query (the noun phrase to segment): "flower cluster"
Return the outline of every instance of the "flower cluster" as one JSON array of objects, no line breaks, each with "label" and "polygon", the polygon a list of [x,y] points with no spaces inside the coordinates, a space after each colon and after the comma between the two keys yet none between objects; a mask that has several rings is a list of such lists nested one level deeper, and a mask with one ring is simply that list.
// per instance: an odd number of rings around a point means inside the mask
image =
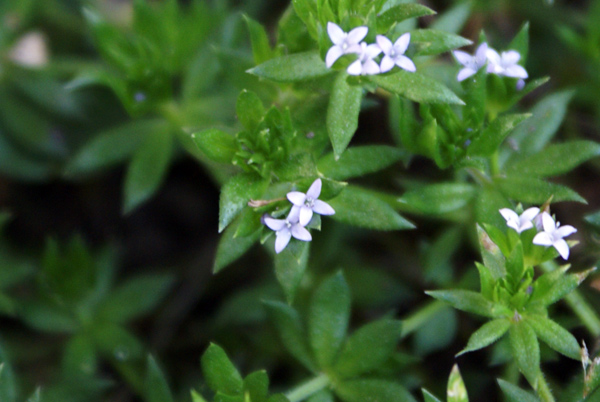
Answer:
[{"label": "flower cluster", "polygon": [[578,231],[571,225],[560,226],[560,222],[556,222],[549,213],[544,211],[540,213],[540,208],[533,207],[526,210],[520,215],[513,211],[507,208],[502,209],[499,211],[506,221],[508,226],[513,229],[519,234],[526,230],[531,229],[535,226],[538,232],[532,240],[533,244],[539,245],[547,247],[551,246],[555,248],[563,259],[567,260],[570,252],[568,245],[564,238]]},{"label": "flower cluster", "polygon": [[302,241],[311,241],[312,239],[309,231],[305,228],[310,222],[314,213],[322,215],[333,215],[336,211],[327,203],[318,199],[321,192],[322,184],[321,180],[317,179],[311,185],[306,193],[295,191],[287,193],[287,199],[292,203],[292,207],[288,215],[285,219],[276,219],[266,215],[263,219],[264,224],[271,229],[276,232],[275,251],[279,254],[288,244],[292,237]]},{"label": "flower cluster", "polygon": [[518,51],[512,50],[506,51],[499,54],[497,51],[489,47],[486,43],[482,43],[477,49],[473,56],[465,52],[457,50],[453,52],[456,59],[463,67],[459,72],[457,76],[457,81],[462,81],[476,73],[481,68],[487,64],[487,73],[491,73],[497,75],[515,78],[519,78],[519,83],[524,83],[524,79],[528,78],[527,70],[518,64],[521,57]]},{"label": "flower cluster", "polygon": [[[346,54],[357,54],[358,58],[346,68],[349,75],[373,75],[390,71],[397,66],[407,71],[416,72],[416,67],[410,58],[404,55],[410,42],[410,33],[406,33],[401,36],[393,43],[386,37],[382,35],[377,35],[375,44],[368,44],[363,41],[368,32],[368,27],[362,26],[353,29],[347,33],[342,30],[339,26],[332,22],[328,22],[327,29],[328,34],[331,40],[334,45],[329,49],[326,55],[326,67],[331,68],[337,59]],[[384,53],[379,64],[374,59],[382,53]]]}]

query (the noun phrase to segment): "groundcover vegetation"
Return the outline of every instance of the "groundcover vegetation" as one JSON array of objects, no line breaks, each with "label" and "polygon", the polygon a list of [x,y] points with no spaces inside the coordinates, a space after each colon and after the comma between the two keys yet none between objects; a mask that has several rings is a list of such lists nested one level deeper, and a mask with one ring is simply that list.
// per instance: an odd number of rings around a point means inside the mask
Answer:
[{"label": "groundcover vegetation", "polygon": [[0,4],[0,402],[142,401],[147,402],[333,402],[600,401],[600,277],[595,268],[600,255],[600,1],[529,0],[457,1],[364,0],[220,1],[197,0],[18,0]]}]

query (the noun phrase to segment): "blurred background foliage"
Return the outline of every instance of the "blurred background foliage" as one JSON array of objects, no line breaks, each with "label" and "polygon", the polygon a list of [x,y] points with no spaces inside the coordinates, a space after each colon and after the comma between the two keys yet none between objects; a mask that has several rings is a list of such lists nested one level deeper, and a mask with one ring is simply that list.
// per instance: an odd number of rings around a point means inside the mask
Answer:
[{"label": "blurred background foliage", "polygon": [[[190,139],[190,133],[213,126],[234,133],[239,126],[234,113],[237,96],[242,89],[254,90],[267,105],[285,103],[286,92],[244,72],[255,65],[248,32],[257,21],[265,25],[272,44],[276,35],[293,35],[295,30],[278,31],[277,22],[283,14],[288,28],[294,24],[287,1],[18,0],[0,2],[0,205],[3,211],[0,248],[0,401],[35,400],[38,386],[42,401],[152,401],[153,376],[162,369],[176,400],[189,400],[190,387],[206,392],[198,360],[211,340],[223,347],[242,373],[267,368],[274,391],[284,390],[307,376],[280,345],[261,299],[285,299],[274,277],[270,255],[258,246],[222,273],[212,275],[217,240],[218,188],[231,172],[202,155]],[[385,315],[406,320],[396,370],[404,375],[403,383],[412,391],[424,386],[440,395],[456,354],[480,322],[432,302],[421,291],[432,287],[477,284],[472,262],[479,259],[470,220],[459,213],[433,219],[410,215],[421,232],[376,233],[329,222],[312,246],[310,269],[301,283],[294,307],[305,310],[313,285],[342,267],[352,296],[352,329]],[[600,140],[600,1],[520,0],[464,1],[423,1],[440,15],[421,18],[418,24],[457,33],[476,42],[482,28],[493,45],[502,49],[528,20],[530,40],[527,68],[531,77],[551,76],[551,81],[522,100],[524,111],[551,92],[575,90],[541,119],[565,115],[556,138]],[[580,246],[573,250],[572,265],[586,268],[600,260],[600,186],[600,162],[596,159],[561,179],[589,201],[587,205],[567,203],[556,206],[557,216],[579,228]],[[501,341],[490,354],[479,352],[458,358],[472,400],[492,401],[498,393],[493,377],[517,378],[514,366],[500,367],[507,359],[506,344]],[[399,164],[357,182],[395,194],[410,188],[413,180],[443,181],[449,173],[416,158],[408,167]],[[354,143],[393,143],[394,125],[379,116],[387,115],[386,103],[370,96],[365,103]],[[543,348],[551,384],[566,395],[582,381],[579,365]],[[594,348],[600,333],[589,333],[560,305],[554,318]],[[452,88],[456,68],[447,54],[436,63],[436,74]],[[600,312],[600,277],[596,275],[581,291],[596,310]],[[298,37],[296,51],[304,49],[306,38]]]}]

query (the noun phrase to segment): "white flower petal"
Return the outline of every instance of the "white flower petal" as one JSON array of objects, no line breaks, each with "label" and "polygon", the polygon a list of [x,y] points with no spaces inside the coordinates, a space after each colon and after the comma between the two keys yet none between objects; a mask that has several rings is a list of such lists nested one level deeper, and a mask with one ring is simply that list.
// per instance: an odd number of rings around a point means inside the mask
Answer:
[{"label": "white flower petal", "polygon": [[507,222],[512,221],[518,222],[519,221],[519,217],[517,213],[512,210],[508,208],[503,208],[499,210],[499,212]]},{"label": "white flower petal", "polygon": [[299,223],[302,226],[307,226],[311,219],[312,219],[313,211],[310,207],[304,206],[300,208]]},{"label": "white flower petal", "polygon": [[368,32],[368,27],[364,26],[360,26],[360,27],[355,28],[349,32],[347,38],[347,42],[350,44],[356,44],[360,42],[364,39]]},{"label": "white flower petal", "polygon": [[382,35],[377,35],[376,37],[376,41],[380,48],[384,53],[384,54],[388,55],[392,49],[393,45],[391,41],[386,37]]},{"label": "white flower petal", "polygon": [[369,58],[373,58],[379,55],[382,51],[382,49],[376,44],[370,44],[366,47],[365,52],[365,53]]},{"label": "white flower petal", "polygon": [[378,64],[373,60],[371,59],[367,59],[364,63],[362,67],[362,70],[363,74],[368,75],[375,75],[380,73],[380,69]]},{"label": "white flower petal", "polygon": [[465,65],[471,62],[472,58],[473,57],[469,54],[463,51],[455,50],[457,51],[453,51],[453,53],[455,57],[460,64]]},{"label": "white flower petal", "polygon": [[360,60],[357,60],[350,64],[347,69],[347,73],[351,75],[361,75],[362,71],[363,71],[362,64]]},{"label": "white flower petal", "polygon": [[293,223],[297,223],[299,220],[300,211],[301,207],[299,206],[293,205],[286,219],[288,222]]},{"label": "white flower petal", "polygon": [[518,222],[514,221],[515,220],[511,220],[507,222],[507,226],[513,229],[518,233],[521,233],[521,228]]},{"label": "white flower petal", "polygon": [[566,225],[558,228],[554,233],[555,237],[559,238],[563,238],[577,232],[577,229],[572,226],[568,225]]},{"label": "white flower petal", "polygon": [[556,230],[556,224],[554,220],[547,212],[543,212],[542,215],[542,224],[544,232],[548,232],[546,233],[551,234]]},{"label": "white flower petal", "polygon": [[394,42],[394,47],[397,53],[402,54],[404,54],[408,47],[411,39],[410,33],[407,32],[399,37],[395,43]]},{"label": "white flower petal", "polygon": [[332,22],[328,22],[327,27],[327,31],[329,36],[331,40],[335,45],[339,45],[345,40],[347,35],[346,34],[338,25]]},{"label": "white flower petal", "polygon": [[569,247],[565,240],[561,239],[557,239],[552,245],[559,253],[563,259],[567,260],[569,256]]},{"label": "white flower petal", "polygon": [[472,68],[464,67],[466,68],[461,69],[457,75],[457,81],[461,82],[462,81],[470,77],[476,73],[476,70],[470,69]]},{"label": "white flower petal", "polygon": [[281,219],[276,219],[268,216],[264,216],[263,220],[266,226],[275,231],[279,231],[280,230],[284,227],[286,223],[285,220]]},{"label": "white flower petal", "polygon": [[395,61],[396,65],[405,70],[410,72],[414,72],[416,71],[416,67],[412,60],[411,60],[407,57],[402,55],[398,55]]},{"label": "white flower petal", "polygon": [[496,65],[501,63],[501,58],[497,51],[489,47],[488,46],[486,53],[487,58],[489,61],[491,63],[495,65]]},{"label": "white flower petal", "polygon": [[485,63],[487,59],[487,55],[486,55],[488,47],[487,43],[485,42],[481,44],[480,44],[476,51],[475,56],[475,61],[478,66],[483,66]]},{"label": "white flower petal", "polygon": [[313,208],[313,211],[321,215],[331,215],[335,214],[335,212],[333,208],[327,203],[323,201],[319,200],[315,200]]},{"label": "white flower petal", "polygon": [[292,234],[289,230],[285,229],[284,230],[278,231],[276,235],[275,245],[275,249],[276,253],[280,253],[288,244],[291,238]]},{"label": "white flower petal", "polygon": [[339,57],[341,57],[344,53],[341,47],[334,45],[328,51],[326,55],[326,64],[327,68],[331,68],[331,67]]},{"label": "white flower petal", "polygon": [[293,236],[295,238],[302,241],[311,241],[312,239],[310,233],[307,229],[300,225],[294,225],[293,227],[292,225],[291,233]]},{"label": "white flower petal", "polygon": [[316,179],[311,185],[306,194],[306,197],[309,197],[313,199],[317,199],[319,197],[321,190],[322,186],[322,182],[321,179]]},{"label": "white flower petal", "polygon": [[537,234],[536,235],[532,240],[533,244],[544,246],[552,246],[554,242],[552,238],[548,233],[544,232],[541,232]]},{"label": "white flower petal", "polygon": [[380,65],[380,72],[383,73],[390,71],[395,65],[395,63],[393,59],[386,55],[382,59]]},{"label": "white flower petal", "polygon": [[510,51],[503,52],[501,57],[503,64],[511,65],[515,64],[519,61],[521,56],[520,56],[519,52],[518,52],[514,50],[508,50]]},{"label": "white flower petal", "polygon": [[306,195],[304,193],[296,191],[292,191],[292,192],[287,193],[287,199],[293,204],[297,206],[303,206],[306,199]]},{"label": "white flower petal", "polygon": [[512,65],[505,68],[503,74],[504,75],[508,77],[525,79],[528,78],[528,73],[522,66],[514,64],[516,65]]},{"label": "white flower petal", "polygon": [[519,234],[524,231],[529,229],[533,228],[533,223],[530,221],[526,221],[520,223],[519,229],[516,229]]},{"label": "white flower petal", "polygon": [[525,221],[530,221],[534,219],[539,213],[539,208],[535,207],[531,207],[524,211],[519,218],[520,218],[521,221],[527,220]]}]

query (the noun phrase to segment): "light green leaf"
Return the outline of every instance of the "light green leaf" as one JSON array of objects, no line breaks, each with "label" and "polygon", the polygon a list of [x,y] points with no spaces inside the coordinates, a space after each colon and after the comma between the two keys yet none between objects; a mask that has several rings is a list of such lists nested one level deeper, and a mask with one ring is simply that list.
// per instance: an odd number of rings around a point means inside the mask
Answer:
[{"label": "light green leaf", "polygon": [[235,236],[240,224],[240,220],[239,219],[226,229],[219,240],[216,253],[215,261],[213,267],[213,273],[217,273],[235,261],[248,251],[258,240],[261,232],[257,231],[246,236]]},{"label": "light green leaf", "polygon": [[213,391],[223,393],[229,395],[237,395],[243,393],[243,380],[239,373],[227,356],[224,350],[212,342],[201,358],[202,371],[207,384]]},{"label": "light green leaf", "polygon": [[401,216],[387,203],[380,198],[375,193],[349,185],[342,193],[332,200],[328,201],[336,212],[331,218],[341,222],[370,229],[383,230],[401,230],[414,228],[414,225]]},{"label": "light green leaf", "polygon": [[467,2],[460,2],[455,4],[438,17],[436,17],[435,21],[431,24],[431,28],[437,30],[458,34],[471,15],[471,3]]},{"label": "light green leaf", "polygon": [[335,402],[335,399],[330,390],[324,389],[311,396],[311,397],[307,399],[307,402]]},{"label": "light green leaf", "polygon": [[585,199],[571,189],[562,185],[548,182],[532,177],[514,176],[516,177],[498,177],[494,178],[494,182],[499,190],[507,197],[513,200],[529,204],[542,204],[551,197],[553,202],[570,201],[574,201],[586,204]]},{"label": "light green leaf", "polygon": [[249,70],[248,73],[277,82],[298,82],[318,78],[329,74],[333,71],[328,69],[323,61],[317,52],[310,51],[277,57],[269,60]]},{"label": "light green leaf", "polygon": [[482,326],[470,336],[467,346],[456,356],[459,356],[465,353],[478,350],[488,346],[496,341],[500,338],[508,331],[511,324],[508,319],[497,319],[488,322]]},{"label": "light green leaf", "polygon": [[418,103],[444,103],[464,105],[463,101],[455,95],[452,91],[442,84],[426,76],[419,73],[412,73],[401,70],[393,74],[368,76],[368,79],[380,87],[395,94],[402,96]]},{"label": "light green leaf", "polygon": [[339,397],[345,402],[363,402],[367,401],[372,402],[417,402],[414,398],[401,384],[387,380],[375,379],[360,379],[341,382],[336,390]]},{"label": "light green leaf", "polygon": [[486,299],[480,294],[474,291],[455,289],[457,290],[449,290],[427,291],[425,293],[434,298],[440,300],[445,301],[456,309],[493,318],[503,317],[511,312],[499,305],[497,305]]},{"label": "light green leaf", "polygon": [[436,55],[455,49],[472,44],[472,41],[455,34],[429,29],[420,29],[411,31],[411,44],[417,48],[415,55]]},{"label": "light green leaf", "polygon": [[467,149],[467,153],[472,156],[489,156],[496,152],[504,140],[518,124],[522,122],[531,116],[530,114],[511,114],[509,115],[501,116],[494,120],[486,129],[482,131],[478,137],[474,139]]},{"label": "light green leaf", "polygon": [[160,368],[155,360],[152,356],[148,356],[147,363],[147,369],[145,385],[145,402],[173,402],[173,397],[170,390],[163,372]]},{"label": "light green leaf", "polygon": [[507,174],[516,176],[518,175],[542,177],[547,177],[560,175],[570,171],[582,163],[590,159],[600,155],[600,144],[590,141],[579,140],[567,142],[560,144],[552,144],[541,151],[532,155],[520,158],[515,158],[507,167]]},{"label": "light green leaf", "polygon": [[278,281],[282,287],[286,296],[288,303],[292,304],[297,290],[307,268],[310,246],[309,242],[297,241],[292,241],[284,250],[275,256],[275,273]]},{"label": "light green leaf", "polygon": [[250,199],[256,199],[265,191],[268,183],[257,175],[241,173],[228,180],[222,187],[219,205],[219,233],[223,231],[247,204]]},{"label": "light green leaf", "polygon": [[449,213],[460,209],[466,206],[475,195],[475,189],[472,185],[463,183],[440,183],[422,187],[415,190],[411,190],[403,194],[397,201],[403,204],[411,211],[429,215]]},{"label": "light green leaf", "polygon": [[207,402],[202,396],[201,394],[196,391],[192,389],[191,392],[192,402]]},{"label": "light green leaf", "polygon": [[537,380],[540,373],[540,355],[539,346],[536,335],[533,329],[527,324],[526,320],[521,320],[512,324],[509,330],[509,336],[512,356],[521,372],[527,379],[533,388],[537,388]]},{"label": "light green leaf", "polygon": [[424,402],[441,402],[440,400],[428,391],[424,388],[420,390],[423,392]]},{"label": "light green leaf", "polygon": [[391,29],[394,25],[407,19],[436,14],[435,12],[429,8],[419,4],[409,3],[403,3],[390,8],[377,17],[377,22],[378,32],[385,33]]},{"label": "light green leaf", "polygon": [[317,289],[312,297],[308,317],[309,341],[315,356],[321,367],[329,367],[332,363],[340,348],[345,337],[348,325],[351,305],[350,294],[348,286],[341,272],[339,272],[324,281]]},{"label": "light green leaf", "polygon": [[452,369],[451,373],[449,377],[447,388],[447,402],[468,402],[468,397],[466,387],[463,380],[458,368],[458,365],[455,364]]},{"label": "light green leaf", "polygon": [[318,170],[324,175],[335,180],[344,180],[365,175],[371,173],[384,169],[398,161],[405,155],[400,149],[394,147],[378,145],[349,147],[337,161],[333,153],[327,154],[318,161]]},{"label": "light green leaf", "polygon": [[527,323],[531,326],[539,338],[550,347],[560,353],[566,356],[579,361],[581,358],[579,344],[573,335],[564,328],[549,318],[538,315],[531,315],[526,318]]},{"label": "light green leaf", "polygon": [[251,18],[247,15],[243,16],[247,24],[250,36],[254,61],[257,65],[269,60],[273,56],[273,52],[271,48],[267,34],[264,27],[259,23]]},{"label": "light green leaf", "polygon": [[264,106],[258,95],[250,91],[244,90],[238,95],[236,106],[236,112],[238,119],[243,126],[245,128],[251,132],[255,130],[263,119],[265,112]]},{"label": "light green leaf", "polygon": [[248,375],[244,380],[244,394],[249,396],[249,400],[252,402],[266,402],[268,394],[269,379],[267,374],[265,370],[259,370],[261,371],[256,371]]},{"label": "light green leaf", "polygon": [[362,88],[359,86],[352,86],[348,84],[347,79],[348,75],[344,72],[338,74],[333,86],[329,101],[326,123],[328,132],[333,148],[335,156],[339,157],[348,145],[358,126],[358,120],[360,109],[362,94]]},{"label": "light green leaf", "polygon": [[211,160],[222,163],[230,163],[238,149],[234,136],[217,129],[208,129],[191,135],[193,141],[204,154]]},{"label": "light green leaf", "polygon": [[148,133],[143,145],[134,153],[133,158],[128,168],[124,185],[124,190],[123,213],[127,214],[146,201],[154,194],[162,183],[167,172],[172,155],[173,139],[169,132],[159,131],[158,132]]},{"label": "light green leaf", "polygon": [[539,402],[539,399],[532,394],[521,389],[515,385],[501,379],[498,379],[498,383],[503,393],[507,398],[508,402]]},{"label": "light green leaf", "polygon": [[399,320],[382,319],[363,326],[351,335],[347,340],[334,366],[333,370],[342,378],[350,378],[370,371],[375,369],[381,365],[391,356],[395,349],[401,334],[401,324]]}]

